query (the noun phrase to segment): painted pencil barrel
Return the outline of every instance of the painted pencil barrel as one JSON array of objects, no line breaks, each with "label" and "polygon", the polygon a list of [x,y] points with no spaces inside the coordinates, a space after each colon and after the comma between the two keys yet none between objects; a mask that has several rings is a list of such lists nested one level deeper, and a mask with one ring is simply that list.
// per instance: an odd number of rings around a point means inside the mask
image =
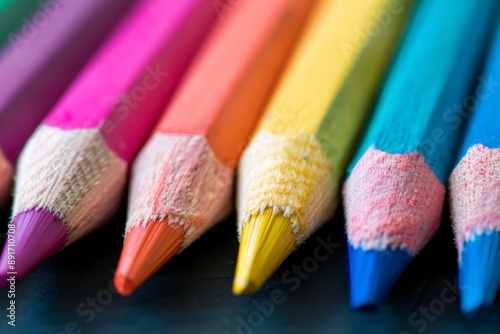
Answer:
[{"label": "painted pencil barrel", "polygon": [[[15,44],[19,37],[19,31],[23,25],[34,18],[33,12],[40,9],[48,11],[52,11],[52,8],[59,7],[59,3],[53,0],[52,3],[48,2],[44,3],[37,0],[26,0],[22,1],[14,0],[0,0],[0,50],[10,43],[11,44]],[[44,24],[47,17],[42,18],[39,13],[39,16]]]},{"label": "painted pencil barrel", "polygon": [[[24,25],[17,30],[9,32],[10,42],[0,51],[0,128],[0,161],[0,165],[11,165],[0,171],[0,197],[8,198],[10,191],[10,181],[13,172],[13,168],[22,149],[29,137],[54,105],[112,28],[128,7],[132,1],[128,0],[124,1],[105,0],[73,1],[69,3],[60,3],[56,0],[44,2],[36,2],[37,9],[34,13],[23,18]],[[17,1],[8,5],[22,11],[31,1]],[[0,19],[0,27],[8,23]]]}]

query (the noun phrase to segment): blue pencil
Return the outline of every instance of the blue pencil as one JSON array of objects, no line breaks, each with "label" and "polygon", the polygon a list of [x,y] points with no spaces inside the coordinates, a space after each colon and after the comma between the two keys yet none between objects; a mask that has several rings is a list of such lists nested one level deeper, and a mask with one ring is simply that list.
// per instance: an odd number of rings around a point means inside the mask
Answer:
[{"label": "blue pencil", "polygon": [[488,42],[488,31],[492,27],[498,4],[495,0],[480,1],[460,0],[451,2],[447,0],[422,0],[419,5],[382,92],[370,127],[352,164],[344,188],[344,198],[350,254],[351,288],[351,306],[357,308],[377,306],[388,293],[412,258],[419,253],[436,232],[440,224],[445,194],[445,185],[452,168],[464,122],[455,120],[462,110],[453,106],[464,101],[480,68],[481,59]]},{"label": "blue pencil", "polygon": [[470,99],[470,106],[477,104],[477,109],[473,111],[470,123],[459,155],[460,159],[455,168],[449,180],[450,204],[455,235],[459,256],[459,282],[461,293],[461,302],[462,310],[467,313],[473,312],[484,306],[488,306],[492,304],[500,285],[500,24],[497,29],[497,33],[484,74],[480,78],[480,84]]}]

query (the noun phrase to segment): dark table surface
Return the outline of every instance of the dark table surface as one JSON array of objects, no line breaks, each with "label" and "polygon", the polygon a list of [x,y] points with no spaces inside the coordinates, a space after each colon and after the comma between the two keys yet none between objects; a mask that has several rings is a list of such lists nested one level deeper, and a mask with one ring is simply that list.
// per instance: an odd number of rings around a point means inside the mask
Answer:
[{"label": "dark table surface", "polygon": [[[457,274],[456,256],[448,220],[444,218],[441,230],[425,250],[412,262],[384,306],[376,312],[355,312],[349,309],[349,289],[347,247],[343,216],[341,212],[288,258],[260,292],[250,297],[232,296],[231,287],[238,247],[234,216],[217,226],[184,252],[173,259],[131,297],[125,298],[116,294],[112,287],[112,277],[120,254],[125,216],[125,204],[119,214],[105,227],[54,256],[16,286],[17,319],[15,329],[7,325],[7,290],[0,290],[0,333],[236,333],[437,333],[498,333],[500,329],[500,302],[476,319],[468,319],[460,313],[458,297],[453,293]],[[314,249],[329,240],[337,245],[335,251],[323,262],[314,261]],[[293,273],[294,266],[306,267],[310,273],[303,272],[300,277]],[[1,223],[7,222],[9,212],[0,215]],[[0,230],[5,233],[4,223]]]}]

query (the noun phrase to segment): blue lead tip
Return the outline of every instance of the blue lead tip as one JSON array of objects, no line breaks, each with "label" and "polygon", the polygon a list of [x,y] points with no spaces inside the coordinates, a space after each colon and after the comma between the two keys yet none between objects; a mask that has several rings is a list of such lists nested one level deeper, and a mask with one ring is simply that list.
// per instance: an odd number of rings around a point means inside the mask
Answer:
[{"label": "blue lead tip", "polygon": [[467,314],[473,314],[482,308],[488,307],[492,305],[500,285],[500,232],[491,232],[478,236],[474,236],[470,241],[465,243],[461,258],[461,262],[459,266],[459,282],[461,294],[461,307],[463,312]]},{"label": "blue lead tip", "polygon": [[351,245],[349,245],[350,263],[351,297],[351,306],[355,309],[372,309],[377,307],[386,297],[396,282],[399,277],[413,257],[411,254],[404,250],[390,251],[392,250],[380,251],[371,250],[367,252],[361,248],[356,249]]}]

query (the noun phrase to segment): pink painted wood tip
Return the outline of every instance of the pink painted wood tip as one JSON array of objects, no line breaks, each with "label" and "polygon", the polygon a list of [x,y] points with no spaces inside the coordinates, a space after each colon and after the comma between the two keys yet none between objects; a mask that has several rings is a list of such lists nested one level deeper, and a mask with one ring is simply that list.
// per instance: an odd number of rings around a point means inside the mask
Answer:
[{"label": "pink painted wood tip", "polygon": [[[59,217],[43,209],[37,209],[18,214],[8,226],[7,239],[0,261],[0,286],[7,286],[9,277],[15,277],[16,280],[21,279],[34,269],[39,264],[64,247],[68,236],[68,232],[61,222]],[[9,262],[9,254],[13,255],[14,263],[12,268]]]},{"label": "pink painted wood tip", "polygon": [[423,157],[417,153],[403,154],[390,154],[372,148],[365,153],[352,172],[345,184],[343,192],[349,242],[356,248],[361,247],[365,250],[391,250],[404,249],[415,256],[425,245],[436,232],[440,224],[445,195],[445,189],[428,165]]},{"label": "pink painted wood tip", "polygon": [[456,243],[460,255],[463,251],[464,243],[472,240],[476,236],[481,236],[487,233],[500,231],[500,212],[498,205],[500,202],[500,149],[492,149],[482,145],[475,145],[469,149],[467,153],[456,167],[450,176],[449,183],[451,211]]}]

